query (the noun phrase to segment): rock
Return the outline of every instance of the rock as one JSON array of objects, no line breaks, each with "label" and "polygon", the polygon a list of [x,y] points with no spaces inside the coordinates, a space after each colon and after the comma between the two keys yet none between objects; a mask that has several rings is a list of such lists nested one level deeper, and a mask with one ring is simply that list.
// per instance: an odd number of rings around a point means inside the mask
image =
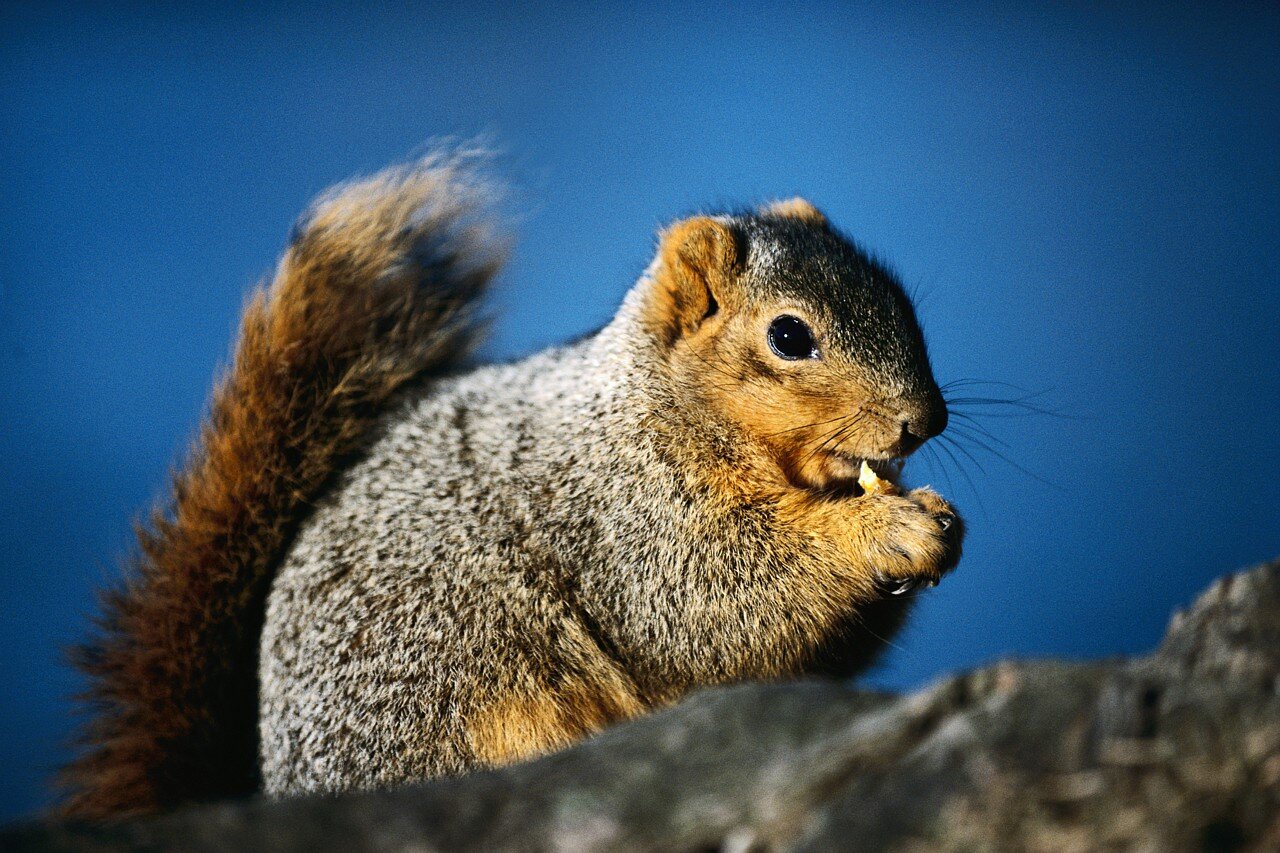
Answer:
[{"label": "rock", "polygon": [[1145,658],[1084,664],[1049,662],[1004,663],[950,678],[914,694],[899,696],[852,691],[832,683],[757,684],[703,691],[672,709],[615,728],[580,746],[525,764],[386,792],[214,805],[107,827],[53,824],[16,827],[0,835],[0,848],[18,850],[114,851],[128,849],[414,851],[453,850],[1002,850],[1280,850],[1280,561],[1220,580],[1189,611],[1175,615],[1161,647]]}]

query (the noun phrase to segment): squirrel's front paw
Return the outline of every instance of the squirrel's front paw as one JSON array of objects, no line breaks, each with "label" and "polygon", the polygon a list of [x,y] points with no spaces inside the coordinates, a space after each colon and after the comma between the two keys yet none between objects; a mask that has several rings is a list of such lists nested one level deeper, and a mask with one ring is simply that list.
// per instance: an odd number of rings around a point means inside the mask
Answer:
[{"label": "squirrel's front paw", "polygon": [[862,500],[873,502],[864,533],[863,545],[869,567],[878,584],[889,594],[901,595],[924,585],[936,585],[943,575],[954,567],[959,559],[964,525],[952,506],[933,491],[921,487],[904,496],[888,495],[865,496]]}]

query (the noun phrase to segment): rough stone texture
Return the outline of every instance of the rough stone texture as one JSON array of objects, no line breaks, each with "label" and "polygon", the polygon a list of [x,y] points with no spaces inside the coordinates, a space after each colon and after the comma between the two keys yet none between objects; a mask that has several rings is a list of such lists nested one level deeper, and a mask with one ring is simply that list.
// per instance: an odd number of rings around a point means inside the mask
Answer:
[{"label": "rough stone texture", "polygon": [[749,685],[700,693],[674,709],[611,730],[587,744],[523,765],[389,792],[204,807],[146,821],[113,826],[29,825],[0,834],[2,849],[104,851],[121,849],[416,851],[451,850],[1005,850],[1280,850],[1280,561],[1219,580],[1186,612],[1175,615],[1162,646],[1146,658],[1085,664],[1007,663],[951,678],[910,696],[858,693],[827,683]]}]

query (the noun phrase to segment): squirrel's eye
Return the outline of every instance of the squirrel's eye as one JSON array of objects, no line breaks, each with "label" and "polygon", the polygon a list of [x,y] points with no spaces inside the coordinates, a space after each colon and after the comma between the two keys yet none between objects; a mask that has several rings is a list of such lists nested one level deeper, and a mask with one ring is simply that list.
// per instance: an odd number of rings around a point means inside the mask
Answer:
[{"label": "squirrel's eye", "polygon": [[812,333],[807,324],[792,315],[781,315],[773,320],[768,329],[767,337],[770,347],[776,355],[787,360],[798,360],[818,357],[818,353]]}]

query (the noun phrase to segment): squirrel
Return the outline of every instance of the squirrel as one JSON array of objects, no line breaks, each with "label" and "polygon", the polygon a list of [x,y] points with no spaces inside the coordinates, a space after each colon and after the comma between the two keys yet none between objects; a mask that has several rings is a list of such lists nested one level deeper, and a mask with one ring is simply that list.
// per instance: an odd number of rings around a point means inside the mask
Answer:
[{"label": "squirrel", "polygon": [[123,588],[106,595],[98,633],[77,653],[94,715],[82,735],[83,751],[64,772],[66,816],[111,819],[262,791],[271,796],[381,787],[508,763],[558,749],[708,685],[813,675],[847,677],[868,666],[910,612],[916,587],[936,584],[959,560],[964,525],[953,507],[927,487],[903,491],[900,461],[946,426],[948,417],[913,306],[894,275],[799,198],[742,211],[685,218],[662,230],[654,258],[607,325],[592,335],[509,364],[473,365],[484,295],[507,253],[479,156],[439,152],[322,195],[298,224],[271,283],[247,304],[237,350],[168,504],[140,532],[141,546]]}]

